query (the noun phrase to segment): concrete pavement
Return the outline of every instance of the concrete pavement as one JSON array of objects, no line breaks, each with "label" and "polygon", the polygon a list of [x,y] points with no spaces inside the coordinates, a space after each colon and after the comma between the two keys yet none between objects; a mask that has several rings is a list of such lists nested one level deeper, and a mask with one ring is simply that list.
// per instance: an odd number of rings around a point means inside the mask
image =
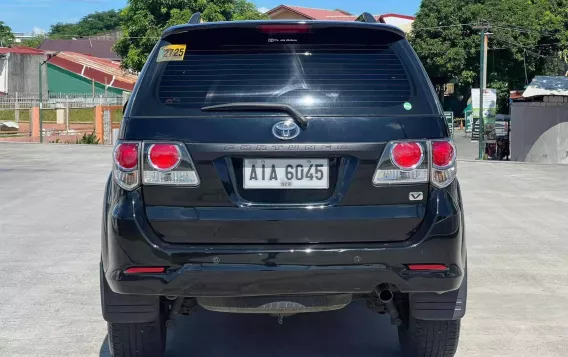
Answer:
[{"label": "concrete pavement", "polygon": [[[98,286],[101,205],[104,183],[110,168],[111,148],[98,146],[14,144],[0,144],[0,357],[39,356],[108,356],[105,322],[101,319]],[[468,310],[463,327],[458,357],[556,357],[568,355],[568,245],[566,240],[568,228],[568,167],[497,162],[460,161],[458,173],[464,195],[469,253],[469,291]],[[285,320],[281,327],[274,319],[264,316],[227,315],[202,311],[179,320],[176,328],[169,334],[168,357],[274,356],[313,357],[317,356],[376,357],[398,357],[396,332],[384,316],[374,315],[358,304],[341,311],[311,315],[297,315]]]}]

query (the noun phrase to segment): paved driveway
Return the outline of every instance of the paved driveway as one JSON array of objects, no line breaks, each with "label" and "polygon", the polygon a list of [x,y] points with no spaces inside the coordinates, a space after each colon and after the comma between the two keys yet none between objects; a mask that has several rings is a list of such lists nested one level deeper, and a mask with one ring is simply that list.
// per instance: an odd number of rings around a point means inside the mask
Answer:
[{"label": "paved driveway", "polygon": [[[104,183],[110,168],[111,148],[96,146],[12,144],[0,144],[0,357],[34,356],[108,356],[105,325],[100,315],[98,284],[101,203]],[[467,315],[464,324],[458,357],[527,357],[568,356],[568,167],[461,161],[458,166],[465,202],[469,253],[470,285]],[[398,357],[396,334],[386,318],[370,313],[362,306],[354,305],[345,310],[317,315],[298,315],[285,320],[281,326],[269,317],[226,315],[201,311],[189,318],[182,318],[169,336],[168,356],[214,357],[221,356],[241,357],[292,356]]]}]

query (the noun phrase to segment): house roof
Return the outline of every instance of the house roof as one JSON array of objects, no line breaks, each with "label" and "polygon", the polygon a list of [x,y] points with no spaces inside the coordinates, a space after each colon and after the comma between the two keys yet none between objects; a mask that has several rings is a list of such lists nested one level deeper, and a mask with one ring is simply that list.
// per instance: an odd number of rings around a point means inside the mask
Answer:
[{"label": "house roof", "polygon": [[38,47],[38,49],[49,51],[62,51],[73,52],[92,56],[112,60],[120,60],[120,57],[114,52],[113,47],[117,40],[96,40],[92,39],[62,40],[57,40],[45,39]]},{"label": "house roof", "polygon": [[[268,11],[266,14],[269,15],[281,10],[287,10],[298,14],[312,20],[348,21],[355,21],[358,16],[353,15],[346,11],[338,9],[336,10],[320,9],[289,5],[280,5]],[[373,15],[377,21],[384,22],[384,18],[393,17],[411,20],[415,20],[415,17],[412,16],[390,13],[382,15]]]},{"label": "house roof", "polygon": [[379,16],[384,19],[385,18],[391,17],[405,19],[414,21],[416,19],[414,16],[404,15],[393,13],[387,13]]},{"label": "house roof", "polygon": [[526,89],[523,94],[523,98],[528,98],[542,96],[568,96],[568,77],[556,76],[536,76]]},{"label": "house roof", "polygon": [[[342,16],[329,16],[324,20],[337,21],[354,21],[356,20],[358,16],[352,16],[354,15],[348,16],[344,16],[346,15]],[[373,15],[376,21],[380,21],[380,15]]]},{"label": "house roof", "polygon": [[306,17],[312,20],[328,20],[328,16],[344,16],[346,15],[345,11],[339,10],[331,10],[305,7],[289,5],[281,5],[277,7],[270,10],[265,14],[269,15],[280,10],[286,10],[294,12],[298,14]]},{"label": "house roof", "polygon": [[13,53],[18,54],[37,55],[44,55],[45,53],[44,51],[37,49],[29,47],[21,46],[13,46],[15,47],[5,48],[0,48],[0,54],[4,54]]},{"label": "house roof", "polygon": [[128,73],[123,70],[120,65],[110,60],[95,57],[83,54],[71,52],[61,52],[56,56],[50,58],[48,62],[51,64],[84,77],[109,86],[129,91],[132,91],[137,78],[137,76]]}]

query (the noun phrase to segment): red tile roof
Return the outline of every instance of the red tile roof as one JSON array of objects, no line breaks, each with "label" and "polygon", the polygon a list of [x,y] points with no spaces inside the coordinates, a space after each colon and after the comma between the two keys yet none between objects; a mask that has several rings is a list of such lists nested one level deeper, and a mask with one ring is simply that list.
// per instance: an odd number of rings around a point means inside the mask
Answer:
[{"label": "red tile roof", "polygon": [[4,54],[13,53],[18,54],[37,55],[41,55],[45,54],[45,52],[41,50],[29,47],[21,46],[13,46],[15,47],[7,48],[0,48],[0,54]]},{"label": "red tile roof", "polygon": [[281,5],[267,12],[268,15],[279,10],[286,10],[294,12],[298,14],[306,17],[313,20],[327,20],[327,16],[346,16],[345,12],[336,10],[330,10],[304,7],[287,5]]},{"label": "red tile roof", "polygon": [[[307,18],[313,20],[347,21],[355,21],[358,16],[352,15],[346,11],[342,10],[332,10],[312,8],[288,5],[281,5],[268,11],[266,14],[270,15],[280,10],[286,10],[294,12]],[[411,20],[415,20],[415,17],[412,16],[390,13],[382,15],[373,15],[377,21],[384,22],[382,18],[389,17],[394,17]]]},{"label": "red tile roof", "polygon": [[[325,19],[325,20],[336,21],[354,21],[356,20],[358,16],[330,16]],[[380,21],[380,15],[374,15],[375,19],[378,21]]]},{"label": "red tile roof", "polygon": [[61,52],[56,56],[52,57],[48,62],[54,65],[102,84],[129,91],[132,91],[138,76],[127,73],[116,63],[109,60],[72,52]]},{"label": "red tile roof", "polygon": [[404,19],[410,20],[414,21],[416,19],[414,16],[404,15],[392,13],[388,13],[380,16],[382,18],[390,17],[394,17]]}]

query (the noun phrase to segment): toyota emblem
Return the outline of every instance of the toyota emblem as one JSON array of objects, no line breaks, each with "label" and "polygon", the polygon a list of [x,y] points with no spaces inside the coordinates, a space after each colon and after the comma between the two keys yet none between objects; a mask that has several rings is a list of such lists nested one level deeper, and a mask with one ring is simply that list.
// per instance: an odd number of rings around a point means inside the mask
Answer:
[{"label": "toyota emblem", "polygon": [[275,124],[272,129],[272,132],[275,137],[281,140],[290,140],[296,138],[300,133],[300,129],[298,125],[292,120],[288,120],[286,121],[282,121]]}]

